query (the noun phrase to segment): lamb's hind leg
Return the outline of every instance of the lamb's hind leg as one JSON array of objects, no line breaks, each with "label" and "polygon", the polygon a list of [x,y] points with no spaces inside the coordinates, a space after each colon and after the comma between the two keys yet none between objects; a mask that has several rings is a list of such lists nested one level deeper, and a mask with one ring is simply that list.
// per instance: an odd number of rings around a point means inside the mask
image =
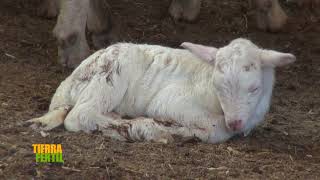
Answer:
[{"label": "lamb's hind leg", "polygon": [[75,105],[67,116],[64,122],[65,128],[70,131],[82,131],[89,132],[97,130],[102,131],[104,135],[122,141],[150,141],[166,143],[172,140],[172,138],[168,131],[166,131],[165,127],[157,123],[152,118],[142,118],[144,117],[128,120],[124,119],[112,112],[122,101],[127,89],[126,81],[118,79],[118,77],[114,75],[112,84],[105,83],[105,78],[97,77],[97,79],[92,81],[85,91],[82,94]]},{"label": "lamb's hind leg", "polygon": [[86,88],[83,90],[78,98],[76,103],[65,119],[64,124],[66,129],[70,131],[82,131],[89,132],[97,130],[101,130],[106,135],[118,140],[141,141],[150,141],[163,142],[165,143],[171,140],[169,134],[162,126],[157,124],[153,119],[145,118],[138,118],[131,120],[125,120],[111,112],[122,103],[123,103],[125,95],[128,89],[129,79],[129,75],[126,73],[125,68],[120,67],[120,64],[111,57],[107,56],[106,58],[106,67],[103,66],[101,73],[94,76]]}]

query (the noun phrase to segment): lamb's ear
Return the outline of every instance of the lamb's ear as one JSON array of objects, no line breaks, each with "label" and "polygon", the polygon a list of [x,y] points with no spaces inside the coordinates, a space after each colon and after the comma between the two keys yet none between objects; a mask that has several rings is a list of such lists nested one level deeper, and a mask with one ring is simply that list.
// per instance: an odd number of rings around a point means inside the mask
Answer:
[{"label": "lamb's ear", "polygon": [[210,63],[213,63],[215,59],[218,49],[214,47],[205,46],[203,45],[195,44],[188,42],[183,42],[180,46],[184,48],[189,50],[192,53],[202,59]]},{"label": "lamb's ear", "polygon": [[272,50],[262,50],[260,51],[260,55],[261,61],[263,66],[275,67],[279,67],[287,65],[296,61],[296,57],[292,54],[288,53],[283,53]]}]

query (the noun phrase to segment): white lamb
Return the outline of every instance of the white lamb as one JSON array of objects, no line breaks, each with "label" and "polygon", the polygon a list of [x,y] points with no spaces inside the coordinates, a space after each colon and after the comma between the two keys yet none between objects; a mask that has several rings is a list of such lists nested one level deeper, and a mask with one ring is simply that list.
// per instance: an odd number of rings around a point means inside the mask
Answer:
[{"label": "white lamb", "polygon": [[[294,55],[270,50],[260,49],[249,40],[238,38],[223,48],[217,48],[189,43],[181,44],[188,50],[170,48],[154,45],[144,45],[125,43],[116,44],[95,53],[82,62],[80,66],[59,86],[52,99],[48,113],[42,117],[29,120],[29,122],[40,123],[45,126],[41,130],[50,130],[62,124],[70,131],[81,131],[90,132],[96,130],[100,130],[106,135],[118,140],[166,142],[172,141],[173,136],[188,137],[196,137],[204,142],[213,143],[222,142],[239,133],[247,134],[256,126],[263,121],[265,115],[269,109],[274,80],[274,68],[292,63],[296,59]],[[134,119],[123,119],[124,115]]]}]

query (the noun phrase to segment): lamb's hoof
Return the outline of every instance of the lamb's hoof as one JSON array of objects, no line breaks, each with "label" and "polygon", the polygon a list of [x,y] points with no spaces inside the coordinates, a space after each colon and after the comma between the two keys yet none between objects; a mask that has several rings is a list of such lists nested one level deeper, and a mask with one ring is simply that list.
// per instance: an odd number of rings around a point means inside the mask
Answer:
[{"label": "lamb's hoof", "polygon": [[166,136],[168,137],[163,137],[158,139],[154,139],[153,142],[157,143],[168,144],[173,142],[174,141],[172,137],[173,136]]},{"label": "lamb's hoof", "polygon": [[161,135],[152,139],[151,142],[166,144],[168,144],[174,142],[174,141],[173,137],[169,134],[167,133],[165,133]]},{"label": "lamb's hoof", "polygon": [[154,142],[158,143],[167,144],[171,142],[169,139],[158,139],[158,140]]},{"label": "lamb's hoof", "polygon": [[178,142],[178,145],[181,146],[185,145],[186,144],[195,144],[201,142],[201,139],[195,136],[189,136],[185,137],[177,136],[178,135],[174,136],[176,142]]}]

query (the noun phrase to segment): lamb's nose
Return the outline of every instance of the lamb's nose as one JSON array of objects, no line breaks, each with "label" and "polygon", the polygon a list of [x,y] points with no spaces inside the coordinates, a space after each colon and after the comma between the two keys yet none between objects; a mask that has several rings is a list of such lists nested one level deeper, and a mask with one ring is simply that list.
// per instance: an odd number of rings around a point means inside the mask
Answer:
[{"label": "lamb's nose", "polygon": [[229,123],[228,124],[229,128],[234,131],[238,131],[242,129],[242,120],[234,120]]}]

